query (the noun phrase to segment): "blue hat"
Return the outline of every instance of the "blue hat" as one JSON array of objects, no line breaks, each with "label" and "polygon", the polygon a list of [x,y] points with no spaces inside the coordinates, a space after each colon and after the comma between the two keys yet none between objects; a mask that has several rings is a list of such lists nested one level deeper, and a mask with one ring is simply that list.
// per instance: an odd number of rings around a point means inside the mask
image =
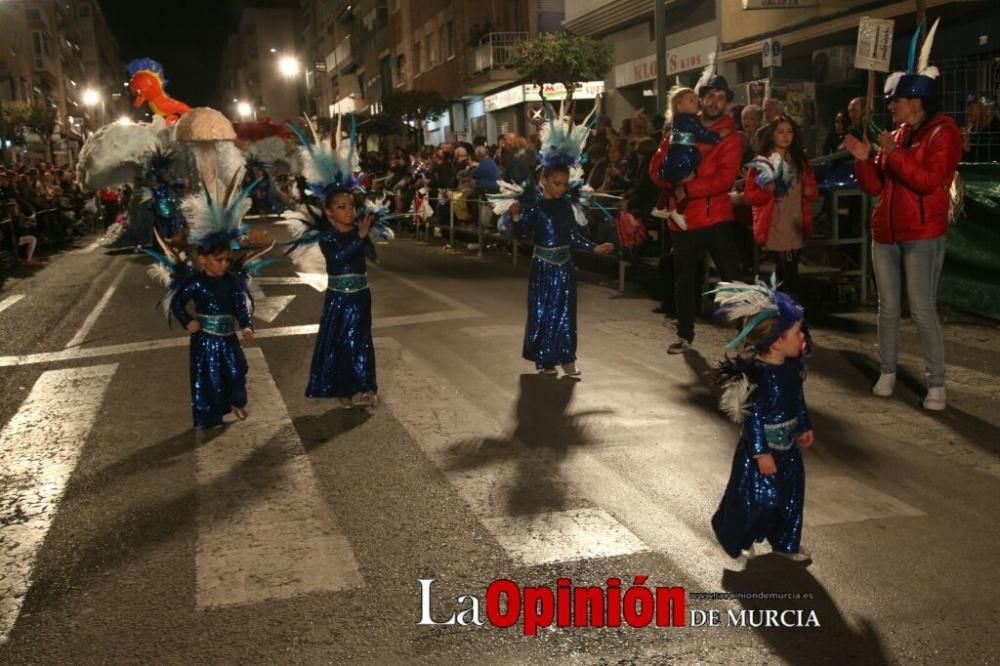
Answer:
[{"label": "blue hat", "polygon": [[727,102],[734,98],[734,93],[730,88],[726,79],[722,75],[714,74],[706,82],[699,86],[696,92],[700,98],[704,97],[710,90],[723,90],[726,94]]},{"label": "blue hat", "polygon": [[887,78],[884,89],[886,99],[891,101],[898,98],[930,98],[936,96],[936,79],[939,75],[939,71],[936,67],[929,65],[929,58],[934,39],[940,20],[937,19],[928,33],[920,52],[918,61],[916,51],[922,29],[922,25],[918,27],[911,40],[906,72],[895,72]]},{"label": "blue hat", "polygon": [[895,84],[891,89],[886,89],[886,100],[892,100],[898,98],[930,98],[935,96],[936,92],[936,80],[929,76],[918,74],[904,74],[892,82]]}]

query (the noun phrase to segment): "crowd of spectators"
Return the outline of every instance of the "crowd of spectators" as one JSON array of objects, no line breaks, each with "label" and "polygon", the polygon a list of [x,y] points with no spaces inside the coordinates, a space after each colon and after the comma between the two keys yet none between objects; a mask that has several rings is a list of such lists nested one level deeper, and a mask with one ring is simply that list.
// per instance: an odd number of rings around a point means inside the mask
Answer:
[{"label": "crowd of spectators", "polygon": [[90,203],[92,198],[82,191],[76,182],[75,169],[68,165],[57,167],[42,162],[39,166],[11,168],[0,166],[0,232],[3,236],[3,250],[18,253],[20,262],[28,268],[37,268],[45,264],[40,251],[59,247],[75,237],[84,235],[91,230],[96,212],[95,204]]}]

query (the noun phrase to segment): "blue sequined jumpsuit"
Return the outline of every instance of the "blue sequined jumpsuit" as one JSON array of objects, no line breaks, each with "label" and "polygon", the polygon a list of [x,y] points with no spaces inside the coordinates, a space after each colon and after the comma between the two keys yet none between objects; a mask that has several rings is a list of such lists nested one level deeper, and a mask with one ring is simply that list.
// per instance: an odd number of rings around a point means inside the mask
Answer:
[{"label": "blue sequined jumpsuit", "polygon": [[677,113],[673,118],[670,130],[671,134],[668,152],[660,166],[660,177],[676,186],[688,176],[694,173],[701,161],[701,155],[696,144],[701,143],[717,144],[720,140],[719,134],[706,128],[695,114]]},{"label": "blue sequined jumpsuit", "polygon": [[[812,429],[802,390],[804,367],[800,359],[795,358],[778,365],[756,362],[757,386],[750,412],[743,424],[743,431],[735,452],[730,478],[720,505],[711,522],[719,542],[731,557],[739,557],[741,551],[766,538],[775,552],[794,553],[799,551],[802,526],[805,481],[803,464],[796,439],[800,434]],[[778,472],[770,477],[761,476],[754,455],[772,453]]]},{"label": "blue sequined jumpsuit", "polygon": [[[248,366],[237,335],[240,329],[252,328],[252,318],[247,305],[245,284],[241,278],[231,272],[217,278],[199,274],[182,283],[171,302],[171,312],[183,327],[195,318],[201,323],[201,330],[191,336],[190,351],[190,368],[193,418],[195,427],[212,427],[221,423],[224,415],[230,412],[232,407],[242,408],[247,405],[246,378]],[[195,315],[190,314],[185,306],[193,301]]]},{"label": "blue sequined jumpsuit", "polygon": [[306,392],[306,397],[349,397],[357,393],[377,391],[375,359],[372,337],[371,295],[368,287],[365,256],[367,239],[360,238],[356,229],[345,232],[329,230],[323,232],[318,242],[326,260],[328,285]]},{"label": "blue sequined jumpsuit", "polygon": [[513,226],[519,239],[533,238],[535,248],[530,270],[528,297],[528,313],[522,355],[526,359],[534,362],[537,369],[550,368],[575,361],[577,342],[576,309],[577,295],[571,247],[593,251],[596,245],[579,234],[570,202],[564,199],[541,199],[538,203],[524,210],[519,221]]}]

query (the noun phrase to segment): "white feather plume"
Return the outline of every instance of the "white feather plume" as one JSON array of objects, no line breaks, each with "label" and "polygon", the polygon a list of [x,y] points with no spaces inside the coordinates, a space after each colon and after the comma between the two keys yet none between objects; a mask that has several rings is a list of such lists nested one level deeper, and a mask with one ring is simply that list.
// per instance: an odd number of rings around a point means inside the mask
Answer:
[{"label": "white feather plume", "polygon": [[884,93],[887,95],[892,93],[895,89],[901,77],[905,75],[905,72],[900,71],[890,74],[887,78],[884,87]]},{"label": "white feather plume", "polygon": [[524,189],[519,185],[502,180],[497,181],[499,192],[495,194],[491,194],[487,195],[492,207],[494,213],[499,216],[503,216],[515,202],[519,200],[524,193]]},{"label": "white feather plume", "polygon": [[694,87],[695,92],[700,95],[701,88],[708,84],[715,71],[715,53],[709,53],[709,63],[703,70],[699,78]]},{"label": "white feather plume", "polygon": [[737,281],[732,282],[719,282],[715,299],[715,303],[730,322],[758,315],[762,310],[774,307],[772,292],[762,284],[751,285]]},{"label": "white feather plume", "polygon": [[147,269],[148,276],[165,287],[168,287],[171,281],[171,274],[168,268],[162,263],[157,262],[150,265]]},{"label": "white feather plume", "polygon": [[749,410],[748,406],[749,398],[757,386],[751,382],[747,374],[740,374],[726,382],[719,403],[720,409],[735,423],[742,423],[748,415]]},{"label": "white feather plume", "polygon": [[582,206],[578,203],[573,203],[572,208],[575,220],[578,225],[582,227],[586,227],[588,225],[588,221],[584,210]]},{"label": "white feather plume", "polygon": [[929,60],[931,51],[938,26],[941,18],[937,18],[926,37],[921,48],[916,69],[916,73],[933,78],[937,78],[938,74],[936,67],[933,74],[929,73]]}]

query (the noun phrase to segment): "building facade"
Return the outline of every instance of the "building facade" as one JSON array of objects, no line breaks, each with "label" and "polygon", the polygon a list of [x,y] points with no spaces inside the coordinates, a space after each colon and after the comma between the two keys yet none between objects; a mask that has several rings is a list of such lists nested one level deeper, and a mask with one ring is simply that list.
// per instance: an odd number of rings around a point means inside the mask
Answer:
[{"label": "building facade", "polygon": [[92,0],[61,2],[54,0],[8,0],[0,4],[0,42],[4,47],[0,52],[0,101],[16,101],[51,110],[56,118],[48,146],[41,135],[30,133],[26,134],[26,146],[18,157],[30,161],[51,161],[57,164],[73,163],[86,134],[118,116],[122,107],[124,68],[119,58],[117,43],[110,32],[98,5]]},{"label": "building facade", "polygon": [[309,63],[313,62],[298,27],[302,12],[294,8],[248,8],[243,11],[236,32],[228,37],[220,65],[220,86],[224,94],[224,112],[235,120],[260,119],[269,118],[278,122],[297,118],[306,107],[307,101],[306,81]]}]

